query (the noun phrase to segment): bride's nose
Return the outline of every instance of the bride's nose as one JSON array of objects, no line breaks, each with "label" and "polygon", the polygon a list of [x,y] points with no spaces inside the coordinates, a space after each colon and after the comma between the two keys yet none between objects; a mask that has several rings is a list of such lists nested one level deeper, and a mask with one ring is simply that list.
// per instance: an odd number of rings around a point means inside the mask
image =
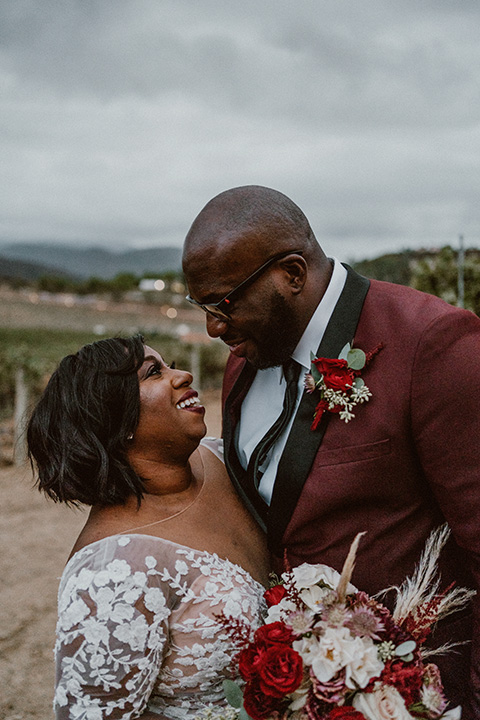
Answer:
[{"label": "bride's nose", "polygon": [[176,387],[180,387],[184,385],[186,386],[190,386],[193,380],[193,375],[189,372],[184,370],[176,369],[171,368],[172,378],[172,384]]}]

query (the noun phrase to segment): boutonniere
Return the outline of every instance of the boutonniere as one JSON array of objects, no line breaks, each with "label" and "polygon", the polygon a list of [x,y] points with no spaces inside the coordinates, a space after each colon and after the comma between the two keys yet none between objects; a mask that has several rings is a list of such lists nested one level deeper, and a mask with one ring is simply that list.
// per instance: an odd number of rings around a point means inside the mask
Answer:
[{"label": "boutonniere", "polygon": [[360,376],[362,371],[382,348],[382,342],[371,351],[366,353],[358,348],[353,348],[348,343],[343,349],[338,359],[328,358],[318,358],[311,354],[311,371],[305,375],[305,388],[308,393],[320,392],[320,399],[315,409],[311,430],[315,430],[318,426],[325,411],[338,413],[340,418],[347,424],[354,416],[352,410],[355,406],[368,401],[372,394]]}]

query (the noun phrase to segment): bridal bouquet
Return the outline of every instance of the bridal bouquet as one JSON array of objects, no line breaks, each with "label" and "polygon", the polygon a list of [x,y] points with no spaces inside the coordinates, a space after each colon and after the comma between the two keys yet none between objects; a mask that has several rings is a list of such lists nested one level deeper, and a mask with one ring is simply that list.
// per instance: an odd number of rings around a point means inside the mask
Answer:
[{"label": "bridal bouquet", "polygon": [[356,589],[350,582],[360,534],[352,545],[341,574],[328,566],[304,564],[283,574],[280,582],[265,592],[265,599],[269,607],[264,624],[251,636],[246,626],[232,619],[223,619],[240,649],[233,662],[244,683],[242,687],[227,679],[224,685],[227,700],[237,711],[239,720],[404,720],[411,718],[457,720],[461,715],[461,708],[448,710],[437,665],[427,662],[429,652],[421,647],[436,621],[466,604],[475,592],[460,588],[450,588],[440,594],[436,572],[438,556],[450,532],[444,526],[431,535],[414,576],[396,590],[395,608],[392,613],[377,600]]}]

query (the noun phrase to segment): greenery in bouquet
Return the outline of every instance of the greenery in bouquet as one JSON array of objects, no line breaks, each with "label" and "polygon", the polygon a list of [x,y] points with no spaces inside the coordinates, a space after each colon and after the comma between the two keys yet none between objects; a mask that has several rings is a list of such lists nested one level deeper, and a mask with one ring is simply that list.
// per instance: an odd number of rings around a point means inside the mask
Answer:
[{"label": "greenery in bouquet", "polygon": [[440,593],[437,572],[438,556],[448,537],[448,528],[444,526],[431,535],[414,576],[398,588],[390,588],[396,592],[395,608],[392,613],[378,600],[355,588],[350,582],[360,535],[354,540],[341,574],[328,566],[305,564],[283,573],[280,581],[264,593],[268,608],[265,623],[252,635],[235,621],[224,617],[225,624],[240,649],[234,660],[235,670],[244,683],[225,682],[226,699],[238,710],[240,719],[263,720],[375,720],[379,718],[437,720],[456,720],[461,717],[461,708],[448,709],[439,671],[436,665],[428,661],[431,653],[423,646],[434,624],[442,617],[464,606],[472,597],[474,591],[452,587]]}]

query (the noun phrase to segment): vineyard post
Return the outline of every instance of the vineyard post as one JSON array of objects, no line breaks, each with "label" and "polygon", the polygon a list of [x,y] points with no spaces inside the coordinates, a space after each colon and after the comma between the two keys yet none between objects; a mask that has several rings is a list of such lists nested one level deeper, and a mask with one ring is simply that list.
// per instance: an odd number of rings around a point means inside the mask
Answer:
[{"label": "vineyard post", "polygon": [[26,440],[25,436],[26,424],[26,419],[28,404],[28,388],[25,377],[25,370],[23,366],[19,366],[15,372],[15,389],[14,412],[14,426],[13,449],[14,465],[18,466],[23,464],[27,458]]}]

